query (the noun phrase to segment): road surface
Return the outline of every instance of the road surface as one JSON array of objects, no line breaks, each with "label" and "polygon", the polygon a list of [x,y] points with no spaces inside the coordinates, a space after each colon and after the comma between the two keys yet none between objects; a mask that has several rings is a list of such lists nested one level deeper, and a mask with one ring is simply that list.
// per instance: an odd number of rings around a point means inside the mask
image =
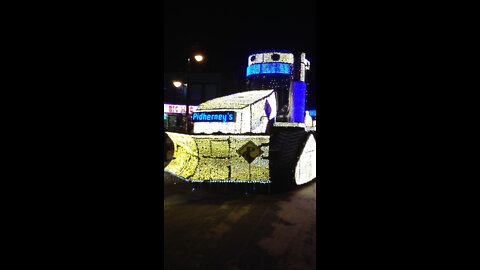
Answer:
[{"label": "road surface", "polygon": [[316,180],[291,192],[283,193],[269,193],[265,185],[257,184],[246,189],[244,185],[238,184],[224,185],[226,184],[188,183],[164,172],[164,268],[170,270],[191,269],[228,270],[269,269],[269,270],[282,269],[295,270],[316,268]]}]

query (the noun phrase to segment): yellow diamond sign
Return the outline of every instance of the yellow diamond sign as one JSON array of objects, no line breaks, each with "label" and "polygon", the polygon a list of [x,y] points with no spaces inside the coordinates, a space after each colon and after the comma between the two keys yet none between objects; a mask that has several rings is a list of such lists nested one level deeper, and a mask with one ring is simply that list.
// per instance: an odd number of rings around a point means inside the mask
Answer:
[{"label": "yellow diamond sign", "polygon": [[240,156],[244,157],[247,162],[250,163],[263,153],[263,151],[256,145],[252,142],[250,141],[244,145],[239,149],[238,148],[237,152]]}]

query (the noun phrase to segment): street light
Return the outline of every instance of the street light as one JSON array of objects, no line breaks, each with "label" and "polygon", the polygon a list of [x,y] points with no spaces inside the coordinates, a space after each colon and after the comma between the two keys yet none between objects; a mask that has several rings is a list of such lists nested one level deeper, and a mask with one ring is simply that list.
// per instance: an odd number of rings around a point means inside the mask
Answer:
[{"label": "street light", "polygon": [[182,82],[178,81],[173,81],[173,85],[177,88],[180,88],[182,86]]},{"label": "street light", "polygon": [[177,88],[179,88],[183,96],[184,95],[185,97],[185,101],[186,99],[186,92],[185,94],[186,90],[187,84],[185,84],[181,81],[174,80],[173,82],[172,80],[173,85]]},{"label": "street light", "polygon": [[199,54],[198,54],[194,56],[195,60],[198,62],[204,61],[203,60],[203,56]]},{"label": "street light", "polygon": [[[185,129],[186,133],[188,133],[190,121],[189,120],[189,111],[190,95],[189,90],[190,84],[189,77],[191,70],[191,59],[190,57],[186,60],[188,60],[187,74],[186,93],[186,116]],[[204,56],[198,53],[194,55],[194,57],[195,61],[200,62],[201,62],[204,60]]]}]

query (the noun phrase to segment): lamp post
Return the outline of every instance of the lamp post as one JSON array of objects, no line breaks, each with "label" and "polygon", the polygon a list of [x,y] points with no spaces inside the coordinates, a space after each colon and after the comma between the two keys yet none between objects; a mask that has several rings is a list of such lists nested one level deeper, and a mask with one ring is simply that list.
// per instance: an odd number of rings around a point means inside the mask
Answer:
[{"label": "lamp post", "polygon": [[182,96],[185,95],[186,95],[186,88],[187,84],[182,82],[183,81],[179,81],[175,80],[171,82],[173,83],[173,84],[176,88],[180,89]]},{"label": "lamp post", "polygon": [[[190,121],[189,117],[190,111],[189,113],[190,93],[189,89],[190,87],[190,81],[191,63],[191,59],[189,56],[187,60],[188,62],[187,70],[186,87],[186,117],[185,128],[185,132],[188,133],[189,129]],[[195,54],[194,57],[195,61],[198,62],[202,62],[204,58],[203,55],[199,54]]]}]

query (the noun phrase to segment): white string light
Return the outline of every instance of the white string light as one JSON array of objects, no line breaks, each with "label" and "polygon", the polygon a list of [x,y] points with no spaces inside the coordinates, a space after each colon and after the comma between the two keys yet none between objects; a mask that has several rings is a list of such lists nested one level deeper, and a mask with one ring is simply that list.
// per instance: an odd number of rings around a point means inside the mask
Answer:
[{"label": "white string light", "polygon": [[[269,146],[270,136],[266,135],[204,135],[196,134],[192,135],[170,132],[166,133],[172,140],[174,144],[174,157],[164,170],[185,179],[204,181],[261,181],[266,182],[270,181],[269,168]],[[250,163],[236,151],[249,142],[253,142],[263,152]]]},{"label": "white string light", "polygon": [[[262,134],[266,133],[267,126],[269,119],[276,117],[277,108],[276,103],[276,98],[273,90],[253,90],[214,99],[201,104],[197,107],[197,112],[219,112],[227,110],[236,112],[236,118],[235,122],[194,122],[193,134],[212,134],[217,132],[227,134],[240,134],[249,133]],[[270,112],[267,116],[266,109],[267,100],[270,107]]]}]

